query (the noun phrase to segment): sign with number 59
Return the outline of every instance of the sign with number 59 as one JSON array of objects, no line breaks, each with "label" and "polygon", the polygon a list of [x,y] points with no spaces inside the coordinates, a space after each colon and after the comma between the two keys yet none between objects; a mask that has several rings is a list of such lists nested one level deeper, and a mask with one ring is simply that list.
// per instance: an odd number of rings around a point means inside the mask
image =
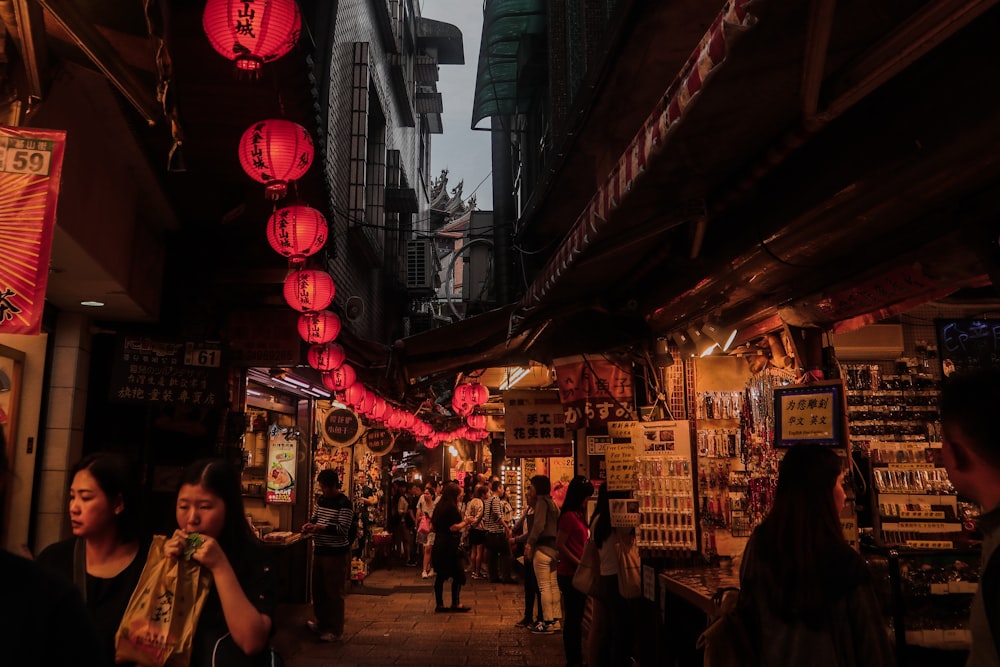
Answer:
[{"label": "sign with number 59", "polygon": [[47,140],[12,137],[0,137],[0,172],[44,176],[48,176],[55,142]]}]

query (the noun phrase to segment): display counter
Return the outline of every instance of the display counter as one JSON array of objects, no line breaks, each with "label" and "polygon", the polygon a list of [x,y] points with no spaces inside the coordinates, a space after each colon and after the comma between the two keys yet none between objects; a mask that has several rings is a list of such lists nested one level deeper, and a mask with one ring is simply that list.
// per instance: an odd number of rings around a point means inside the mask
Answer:
[{"label": "display counter", "polygon": [[309,602],[309,539],[301,533],[270,533],[261,542],[265,547],[272,562],[275,576],[275,586],[278,602],[300,604]]},{"label": "display counter", "polygon": [[729,587],[739,588],[738,571],[730,564],[720,566],[706,566],[664,570],[659,573],[659,585],[664,594],[676,596],[701,610],[707,615],[715,614],[713,597],[718,589]]}]

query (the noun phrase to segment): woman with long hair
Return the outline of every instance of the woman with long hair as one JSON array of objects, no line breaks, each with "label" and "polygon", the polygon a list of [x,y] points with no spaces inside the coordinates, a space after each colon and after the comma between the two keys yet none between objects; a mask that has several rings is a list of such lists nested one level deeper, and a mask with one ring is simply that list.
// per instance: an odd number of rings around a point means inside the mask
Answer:
[{"label": "woman with long hair", "polygon": [[842,485],[845,472],[845,460],[832,448],[805,442],[789,449],[781,460],[773,507],[749,539],[741,564],[741,602],[747,606],[756,637],[761,667],[808,664],[814,667],[882,666],[895,664],[892,649],[864,561],[845,541],[839,518],[846,496]]},{"label": "woman with long hair", "polygon": [[[235,469],[222,459],[202,459],[188,466],[181,475],[175,511],[178,528],[164,545],[164,554],[178,559],[188,550],[192,550],[192,559],[211,572],[213,585],[199,617],[192,649],[190,667],[206,667],[211,664],[240,665],[269,665],[270,655],[267,649],[272,632],[276,601],[270,565],[263,548],[252,532],[244,512],[239,476]],[[199,539],[189,540],[195,534]]]},{"label": "woman with long hair", "polygon": [[465,516],[469,526],[468,535],[468,541],[470,554],[471,576],[474,579],[482,578],[482,570],[485,553],[486,532],[481,526],[484,517],[485,501],[488,491],[485,484],[476,484],[472,492],[472,497],[466,506]]},{"label": "woman with long hair", "polygon": [[559,556],[557,568],[557,582],[563,598],[563,641],[567,667],[581,667],[583,663],[582,634],[582,624],[587,596],[572,585],[573,576],[580,562],[589,532],[585,518],[585,506],[587,499],[593,495],[594,488],[591,482],[582,476],[576,476],[569,482],[558,521],[556,545]]},{"label": "woman with long hair", "polygon": [[114,665],[114,637],[143,568],[149,542],[140,537],[138,477],[127,458],[114,452],[97,452],[83,457],[71,468],[68,507],[72,537],[46,547],[37,557],[38,563],[74,582],[82,594],[96,626],[102,646],[103,664]]},{"label": "woman with long hair", "polygon": [[594,626],[606,628],[605,632],[598,631],[589,633],[597,645],[592,645],[592,652],[597,654],[597,659],[590,662],[611,667],[630,667],[634,644],[634,601],[624,598],[619,591],[618,580],[618,545],[634,539],[634,531],[630,528],[616,528],[611,525],[610,498],[612,493],[618,498],[628,498],[628,492],[608,492],[606,483],[599,487],[594,513],[591,520],[591,535],[598,550],[600,563],[600,577],[599,594],[595,597]]},{"label": "woman with long hair", "polygon": [[[468,612],[470,608],[461,604],[460,599],[461,589],[466,580],[462,560],[459,554],[462,530],[469,525],[469,519],[463,517],[459,509],[458,501],[461,494],[461,488],[456,483],[448,483],[444,485],[440,499],[434,509],[431,520],[436,537],[432,547],[432,562],[436,575],[434,585],[436,612]],[[448,578],[452,579],[450,608],[444,605],[443,594],[444,583]]]}]

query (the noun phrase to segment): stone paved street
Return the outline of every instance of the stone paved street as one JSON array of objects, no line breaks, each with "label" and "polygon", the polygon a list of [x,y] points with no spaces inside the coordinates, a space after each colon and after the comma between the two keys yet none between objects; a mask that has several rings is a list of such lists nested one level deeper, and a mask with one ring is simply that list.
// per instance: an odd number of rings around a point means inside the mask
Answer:
[{"label": "stone paved street", "polygon": [[[565,664],[561,634],[537,635],[513,625],[521,618],[523,610],[523,590],[520,584],[492,584],[484,580],[470,580],[463,589],[462,603],[473,608],[469,613],[434,613],[433,579],[421,580],[419,568],[397,567],[373,571],[362,585],[352,585],[346,600],[346,617],[344,641],[340,643],[319,643],[305,625],[305,620],[312,618],[310,605],[280,605],[275,642],[288,667],[374,667],[393,665],[426,666],[475,665],[479,667],[558,666]],[[450,580],[445,586],[445,601],[450,602]]]}]

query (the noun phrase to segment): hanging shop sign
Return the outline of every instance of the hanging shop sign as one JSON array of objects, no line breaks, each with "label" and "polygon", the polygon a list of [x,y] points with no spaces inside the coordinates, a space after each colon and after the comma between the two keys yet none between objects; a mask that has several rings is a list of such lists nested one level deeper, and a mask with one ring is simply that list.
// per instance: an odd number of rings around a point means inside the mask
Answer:
[{"label": "hanging shop sign", "polygon": [[221,349],[218,343],[162,340],[142,336],[120,335],[116,341],[116,348],[111,370],[110,400],[116,402],[136,403],[213,408],[222,406],[225,402],[226,374],[220,363]]},{"label": "hanging shop sign", "polygon": [[0,334],[39,334],[49,272],[50,257],[66,135],[63,131],[0,127],[0,189],[4,194],[0,210]]},{"label": "hanging shop sign", "polygon": [[513,458],[563,456],[572,456],[572,440],[565,424],[565,415],[556,390],[512,390],[504,393],[505,410],[504,429],[507,456]]},{"label": "hanging shop sign", "polygon": [[377,456],[381,456],[388,453],[392,450],[395,443],[395,438],[389,429],[376,427],[367,429],[364,435],[365,444],[372,453]]},{"label": "hanging shop sign", "polygon": [[557,378],[559,398],[565,410],[565,423],[567,428],[574,429],[582,428],[597,429],[605,427],[609,421],[627,420],[633,417],[633,394],[631,366],[629,362],[618,362],[602,355],[577,355],[556,359],[552,362]]},{"label": "hanging shop sign", "polygon": [[298,435],[299,431],[294,427],[280,427],[273,424],[269,431],[266,477],[266,495],[265,499],[266,503],[283,504],[295,503],[295,491]]},{"label": "hanging shop sign", "polygon": [[319,431],[324,441],[332,447],[348,447],[356,442],[363,432],[363,427],[357,414],[351,410],[344,408],[334,408],[320,413]]},{"label": "hanging shop sign", "polygon": [[774,443],[776,447],[789,447],[802,442],[810,442],[839,447],[844,446],[846,405],[842,382],[838,380],[804,385],[791,385],[774,388]]}]

